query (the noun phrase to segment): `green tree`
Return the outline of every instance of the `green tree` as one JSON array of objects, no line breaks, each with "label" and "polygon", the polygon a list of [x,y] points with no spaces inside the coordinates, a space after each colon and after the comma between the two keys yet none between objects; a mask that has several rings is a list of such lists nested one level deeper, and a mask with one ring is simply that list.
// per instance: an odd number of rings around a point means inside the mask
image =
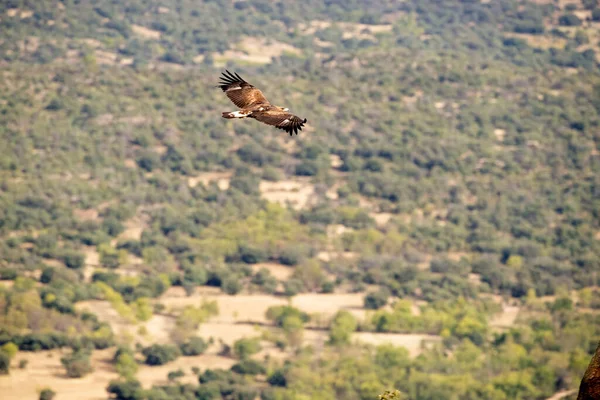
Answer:
[{"label": "green tree", "polygon": [[163,365],[176,359],[181,355],[180,350],[176,346],[170,345],[163,345],[155,344],[150,346],[143,349],[142,353],[146,358],[145,363],[152,366]]},{"label": "green tree", "polygon": [[258,353],[261,349],[260,338],[243,338],[234,342],[233,349],[235,356],[240,359],[244,360],[248,358],[252,355]]},{"label": "green tree", "polygon": [[194,356],[202,354],[207,349],[208,345],[205,340],[200,337],[194,336],[191,337],[185,342],[180,345],[180,350],[184,356]]},{"label": "green tree", "polygon": [[352,314],[347,311],[342,310],[337,312],[332,321],[330,325],[329,339],[329,343],[336,345],[345,344],[349,343],[352,334],[357,328],[357,323],[356,319]]},{"label": "green tree", "polygon": [[17,354],[18,350],[18,346],[11,342],[6,342],[0,349],[0,351],[2,351],[6,353],[12,359]]},{"label": "green tree", "polygon": [[139,381],[135,380],[129,380],[125,381],[111,381],[106,389],[108,393],[112,395],[115,400],[142,400],[144,397],[144,393],[141,385]]},{"label": "green tree", "polygon": [[115,367],[116,370],[119,375],[126,380],[133,379],[138,369],[138,365],[132,353],[130,352],[123,352],[117,356]]}]

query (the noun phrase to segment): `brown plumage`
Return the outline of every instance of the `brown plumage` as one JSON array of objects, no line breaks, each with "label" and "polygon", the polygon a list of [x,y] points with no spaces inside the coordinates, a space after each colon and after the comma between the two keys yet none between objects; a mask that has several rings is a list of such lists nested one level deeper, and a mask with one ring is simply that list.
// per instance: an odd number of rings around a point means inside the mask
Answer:
[{"label": "brown plumage", "polygon": [[264,123],[286,131],[292,136],[293,132],[297,135],[307,121],[293,114],[289,113],[287,108],[280,107],[272,105],[266,98],[261,91],[241,78],[237,73],[233,74],[227,70],[222,75],[220,79],[219,86],[227,96],[241,111],[223,112],[222,114],[223,118],[252,118]]},{"label": "brown plumage", "polygon": [[595,353],[591,360],[580,384],[579,392],[577,400],[596,400],[600,399],[600,343],[599,343]]}]

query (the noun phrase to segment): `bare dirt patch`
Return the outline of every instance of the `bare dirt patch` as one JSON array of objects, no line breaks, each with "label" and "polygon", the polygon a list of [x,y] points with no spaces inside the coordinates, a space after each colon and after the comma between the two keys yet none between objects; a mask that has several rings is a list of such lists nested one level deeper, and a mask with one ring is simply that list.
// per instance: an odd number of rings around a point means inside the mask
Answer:
[{"label": "bare dirt patch", "polygon": [[91,48],[96,49],[103,47],[102,43],[99,40],[91,38],[84,38],[86,39],[81,39],[81,42],[85,44]]},{"label": "bare dirt patch", "polygon": [[[99,350],[92,353],[92,364],[95,369],[93,373],[82,378],[77,379],[67,378],[63,367],[59,359],[70,352],[57,350],[36,352],[19,352],[13,362],[10,375],[0,376],[0,392],[3,400],[38,399],[38,390],[49,387],[57,393],[57,398],[67,400],[103,400],[107,399],[106,387],[109,381],[118,377],[109,362],[114,353],[114,349]],[[18,369],[19,360],[28,360],[26,369]]]},{"label": "bare dirt patch", "polygon": [[515,323],[521,308],[517,306],[503,305],[503,311],[490,320],[490,326],[497,328],[508,328],[513,327]]},{"label": "bare dirt patch", "polygon": [[[285,53],[298,55],[302,52],[294,46],[271,39],[247,37],[240,42],[232,46],[232,49],[221,53],[214,54],[214,61],[216,65],[224,65],[229,60],[235,60],[238,62],[244,62],[252,64],[266,64],[271,63],[273,58],[279,57]],[[199,59],[199,62],[203,61]]]},{"label": "bare dirt patch", "polygon": [[168,310],[183,307],[188,305],[199,306],[203,299],[216,301],[219,307],[220,312],[218,316],[212,318],[210,322],[221,323],[250,322],[266,323],[265,313],[269,307],[288,304],[285,298],[259,294],[255,295],[239,295],[231,296],[221,293],[198,296],[161,298],[160,303],[164,304]]},{"label": "bare dirt patch", "polygon": [[548,400],[560,400],[564,398],[568,397],[577,393],[577,389],[571,389],[573,390],[569,390],[561,391],[556,393],[552,396],[547,399]]},{"label": "bare dirt patch", "polygon": [[73,212],[74,216],[78,219],[82,221],[96,221],[99,219],[98,214],[99,214],[97,210],[93,209],[81,210],[83,209],[74,209]]},{"label": "bare dirt patch", "polygon": [[334,224],[327,226],[327,237],[330,238],[335,238],[340,236],[344,234],[345,233],[353,232],[355,230],[352,228],[346,227],[345,225],[339,224]]},{"label": "bare dirt patch", "polygon": [[376,346],[388,343],[400,347],[405,347],[409,352],[411,357],[415,357],[421,353],[423,349],[429,345],[440,342],[441,338],[440,336],[419,334],[391,334],[364,332],[358,332],[353,334],[352,339],[364,343],[371,344]]},{"label": "bare dirt patch", "polygon": [[228,190],[232,174],[232,171],[225,171],[223,172],[209,172],[203,173],[193,177],[188,177],[188,186],[194,187],[201,183],[205,186],[209,186],[211,182],[216,182],[220,190]]},{"label": "bare dirt patch", "polygon": [[88,247],[83,250],[85,257],[85,265],[87,266],[91,266],[96,267],[100,265],[100,261],[99,260],[100,256],[95,247]]},{"label": "bare dirt patch", "polygon": [[201,325],[198,331],[198,335],[206,339],[211,337],[214,338],[215,342],[222,342],[231,346],[236,341],[243,338],[249,338],[261,336],[263,328],[259,325],[245,324],[219,323],[220,322],[209,322],[201,324]]},{"label": "bare dirt patch", "polygon": [[343,164],[343,162],[340,156],[335,154],[330,154],[329,156],[330,160],[330,164],[332,168],[340,168]]},{"label": "bare dirt patch", "polygon": [[126,221],[124,225],[125,229],[118,237],[119,240],[140,240],[143,231],[146,227],[146,221],[141,217],[137,216]]},{"label": "bare dirt patch", "polygon": [[276,263],[260,263],[252,265],[253,272],[257,272],[263,268],[267,269],[271,274],[275,278],[279,280],[284,281],[288,279],[294,272],[294,268],[292,267]]},{"label": "bare dirt patch", "polygon": [[494,132],[494,134],[496,138],[499,142],[503,142],[506,132],[504,129],[495,129]]},{"label": "bare dirt patch", "polygon": [[133,32],[138,35],[148,39],[160,39],[161,35],[161,32],[137,25],[136,26],[135,24],[131,26]]},{"label": "bare dirt patch", "polygon": [[341,22],[333,23],[329,21],[311,21],[308,23],[299,25],[299,28],[302,33],[306,35],[311,35],[320,30],[326,29],[333,26],[340,28],[343,32],[343,38],[375,39],[374,35],[382,33],[390,33],[394,27],[390,24],[370,25],[366,24]]},{"label": "bare dirt patch", "polygon": [[317,258],[322,261],[328,262],[332,260],[337,258],[350,259],[356,258],[358,257],[358,253],[354,252],[344,252],[326,251],[322,251],[317,254]]},{"label": "bare dirt patch", "polygon": [[391,219],[394,215],[390,213],[381,212],[379,213],[372,213],[368,214],[375,220],[377,226],[382,227],[386,225]]},{"label": "bare dirt patch", "polygon": [[301,179],[300,178],[293,180],[284,180],[276,182],[266,181],[261,181],[259,187],[262,197],[268,201],[278,203],[284,206],[289,204],[296,210],[304,208],[309,205],[315,192],[313,183],[312,185],[308,179]]},{"label": "bare dirt patch", "polygon": [[95,123],[100,126],[104,126],[108,125],[112,123],[114,119],[114,116],[111,114],[102,114],[95,118]]},{"label": "bare dirt patch", "polygon": [[517,38],[525,40],[530,47],[541,49],[549,49],[551,48],[562,49],[567,45],[567,40],[563,38],[553,36],[539,35],[524,34],[516,33],[505,33],[505,36]]},{"label": "bare dirt patch", "polygon": [[216,301],[219,307],[220,314],[209,321],[213,323],[254,323],[263,324],[268,322],[265,316],[268,307],[290,304],[310,314],[317,313],[327,316],[331,316],[341,309],[352,310],[362,310],[364,293],[335,293],[329,294],[307,293],[296,295],[288,301],[286,297],[258,294],[240,294],[232,296],[221,293],[195,295],[188,297],[162,297],[159,302],[166,306],[167,310],[191,305],[198,306],[203,300]]},{"label": "bare dirt patch", "polygon": [[[59,359],[70,352],[57,350],[37,352],[19,352],[13,363],[17,364],[21,360],[28,360],[27,369],[20,369],[15,364],[11,369],[11,374],[6,376],[0,376],[0,390],[3,400],[11,400],[34,399],[38,397],[38,391],[46,387],[52,388],[57,394],[56,398],[70,400],[103,400],[107,398],[106,388],[110,381],[119,378],[111,363],[115,349],[111,348],[104,350],[92,352],[92,365],[95,371],[82,378],[77,379],[67,378],[64,373],[64,369]],[[209,368],[220,368],[229,369],[236,361],[230,358],[208,353],[199,356],[187,357],[180,357],[175,361],[162,366],[154,366],[140,365],[136,378],[142,383],[143,387],[148,388],[155,385],[168,383],[167,376],[170,371],[182,369],[186,375],[178,380],[182,383],[197,383],[197,378],[191,371],[192,367],[198,367],[202,370]]]},{"label": "bare dirt patch", "polygon": [[95,50],[96,63],[100,64],[109,65],[114,65],[117,61],[118,57],[116,53],[100,50]]},{"label": "bare dirt patch", "polygon": [[120,123],[125,123],[123,124],[138,126],[143,125],[149,122],[149,118],[143,115],[135,115],[133,116],[128,116],[119,118],[118,121]]}]

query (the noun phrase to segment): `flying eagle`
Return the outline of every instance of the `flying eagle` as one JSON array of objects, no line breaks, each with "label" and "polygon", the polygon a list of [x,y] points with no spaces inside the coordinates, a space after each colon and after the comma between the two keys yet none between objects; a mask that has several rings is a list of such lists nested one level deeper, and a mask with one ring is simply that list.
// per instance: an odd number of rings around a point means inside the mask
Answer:
[{"label": "flying eagle", "polygon": [[289,109],[272,105],[264,96],[261,91],[241,78],[237,73],[233,74],[227,70],[221,75],[219,86],[227,96],[241,111],[223,112],[222,117],[227,119],[236,118],[252,118],[266,124],[288,132],[291,137],[294,132],[297,135],[307,121],[307,119],[302,119],[295,115],[288,113]]}]

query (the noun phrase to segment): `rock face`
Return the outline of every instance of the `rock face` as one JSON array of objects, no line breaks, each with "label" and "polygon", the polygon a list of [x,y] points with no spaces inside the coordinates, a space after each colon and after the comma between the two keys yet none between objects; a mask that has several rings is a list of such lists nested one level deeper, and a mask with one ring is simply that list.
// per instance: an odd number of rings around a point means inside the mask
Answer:
[{"label": "rock face", "polygon": [[600,342],[581,382],[577,400],[595,400],[600,399]]}]

